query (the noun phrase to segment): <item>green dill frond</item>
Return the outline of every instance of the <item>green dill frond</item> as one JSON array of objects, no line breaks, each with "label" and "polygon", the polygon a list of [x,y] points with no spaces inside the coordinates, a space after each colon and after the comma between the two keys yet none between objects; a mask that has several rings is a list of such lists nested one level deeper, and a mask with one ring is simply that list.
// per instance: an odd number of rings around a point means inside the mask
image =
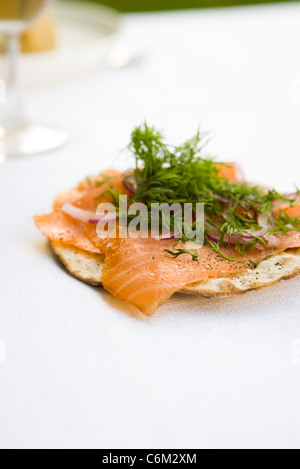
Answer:
[{"label": "green dill frond", "polygon": [[[129,149],[135,158],[136,163],[132,174],[134,178],[136,187],[135,195],[131,198],[130,203],[142,202],[150,209],[152,203],[180,203],[205,204],[205,240],[218,254],[230,261],[236,261],[233,256],[228,258],[223,255],[220,249],[222,245],[228,246],[234,236],[235,242],[235,249],[240,256],[252,250],[259,244],[266,247],[265,236],[258,236],[254,233],[262,232],[262,228],[259,224],[260,216],[265,216],[271,227],[264,235],[273,234],[280,235],[295,231],[300,231],[300,218],[290,218],[284,211],[274,215],[274,202],[278,201],[292,207],[296,202],[300,190],[292,201],[291,197],[281,194],[274,189],[269,190],[238,181],[231,181],[220,175],[221,164],[203,154],[206,140],[199,130],[193,138],[179,146],[168,145],[160,132],[145,123],[132,131]],[[197,260],[195,254],[189,251],[175,250],[168,253],[175,258],[184,253],[188,253]],[[111,193],[114,203],[117,203],[116,198]],[[217,240],[212,241],[215,237],[218,232]],[[182,241],[187,241],[182,234]],[[169,225],[174,226],[172,219]],[[214,236],[207,237],[208,233]]]},{"label": "green dill frond", "polygon": [[169,256],[165,256],[166,258],[175,259],[184,254],[189,255],[192,257],[192,261],[196,262],[197,264],[201,263],[199,261],[199,255],[197,251],[195,250],[190,251],[185,249],[177,248],[175,247],[179,244],[177,242],[173,247],[173,251],[166,249],[163,251],[168,254],[169,254]]}]

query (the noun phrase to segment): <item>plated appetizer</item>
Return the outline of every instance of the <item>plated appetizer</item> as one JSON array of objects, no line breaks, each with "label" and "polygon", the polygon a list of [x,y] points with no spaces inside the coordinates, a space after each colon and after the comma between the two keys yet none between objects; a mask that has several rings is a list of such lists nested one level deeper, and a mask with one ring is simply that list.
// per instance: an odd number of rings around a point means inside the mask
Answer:
[{"label": "plated appetizer", "polygon": [[176,292],[193,293],[208,297],[238,294],[270,286],[281,280],[291,278],[300,273],[300,195],[298,190],[290,194],[281,194],[275,190],[247,183],[242,177],[238,166],[232,163],[219,163],[203,155],[202,137],[199,133],[191,140],[178,147],[166,144],[161,133],[145,125],[134,129],[128,151],[135,157],[135,167],[123,173],[110,169],[90,178],[86,178],[75,188],[58,195],[54,202],[52,214],[35,217],[35,222],[40,231],[50,240],[53,250],[72,275],[88,283],[102,286],[118,299],[131,304],[147,315],[151,315]]}]

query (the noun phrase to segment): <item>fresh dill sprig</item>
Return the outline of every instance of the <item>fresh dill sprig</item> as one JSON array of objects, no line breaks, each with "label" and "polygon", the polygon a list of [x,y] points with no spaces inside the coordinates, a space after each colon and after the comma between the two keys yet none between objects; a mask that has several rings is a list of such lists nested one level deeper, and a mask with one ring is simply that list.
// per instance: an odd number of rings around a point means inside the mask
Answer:
[{"label": "fresh dill sprig", "polygon": [[224,259],[233,262],[240,263],[244,263],[244,261],[237,260],[236,257],[237,256],[227,256],[222,253],[220,249],[220,244],[216,242],[209,240],[208,239],[208,243],[216,253]]},{"label": "fresh dill sprig", "polygon": [[96,200],[100,200],[104,198],[105,197],[110,196],[113,204],[117,207],[119,207],[119,200],[120,192],[118,189],[114,188],[108,188],[106,191],[100,194],[96,197]]},{"label": "fresh dill sprig", "polygon": [[96,187],[102,187],[103,185],[112,183],[114,179],[112,176],[103,176],[101,179],[96,182]]},{"label": "fresh dill sprig", "polygon": [[169,254],[169,256],[165,256],[166,258],[175,259],[184,254],[190,255],[192,257],[192,261],[196,262],[197,264],[201,263],[199,261],[199,255],[196,249],[191,251],[180,248],[176,248],[176,247],[178,244],[177,242],[173,247],[173,251],[166,249],[163,251],[168,254]]}]

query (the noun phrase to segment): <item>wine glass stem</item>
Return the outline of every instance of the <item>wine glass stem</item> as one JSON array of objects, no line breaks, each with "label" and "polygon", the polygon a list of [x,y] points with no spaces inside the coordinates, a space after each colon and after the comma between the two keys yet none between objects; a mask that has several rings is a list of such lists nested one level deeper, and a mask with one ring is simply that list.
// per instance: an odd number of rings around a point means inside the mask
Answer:
[{"label": "wine glass stem", "polygon": [[22,100],[20,81],[19,53],[20,47],[20,40],[18,34],[12,34],[7,36],[7,52],[8,70],[6,86],[6,96],[5,103],[2,109],[3,110],[1,118],[1,125],[6,131],[20,126],[24,122]]}]

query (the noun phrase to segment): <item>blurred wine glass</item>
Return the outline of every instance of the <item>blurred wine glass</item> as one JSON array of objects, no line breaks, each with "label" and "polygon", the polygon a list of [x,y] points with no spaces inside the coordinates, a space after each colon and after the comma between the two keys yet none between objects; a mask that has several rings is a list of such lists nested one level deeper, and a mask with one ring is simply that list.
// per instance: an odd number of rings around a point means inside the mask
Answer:
[{"label": "blurred wine glass", "polygon": [[43,11],[53,0],[0,0],[0,34],[4,37],[6,53],[7,76],[0,84],[0,162],[9,157],[16,156],[24,156],[42,153],[58,148],[67,142],[68,138],[67,134],[63,131],[28,121],[24,113],[20,90],[19,58],[20,42],[20,36],[38,17]]}]

